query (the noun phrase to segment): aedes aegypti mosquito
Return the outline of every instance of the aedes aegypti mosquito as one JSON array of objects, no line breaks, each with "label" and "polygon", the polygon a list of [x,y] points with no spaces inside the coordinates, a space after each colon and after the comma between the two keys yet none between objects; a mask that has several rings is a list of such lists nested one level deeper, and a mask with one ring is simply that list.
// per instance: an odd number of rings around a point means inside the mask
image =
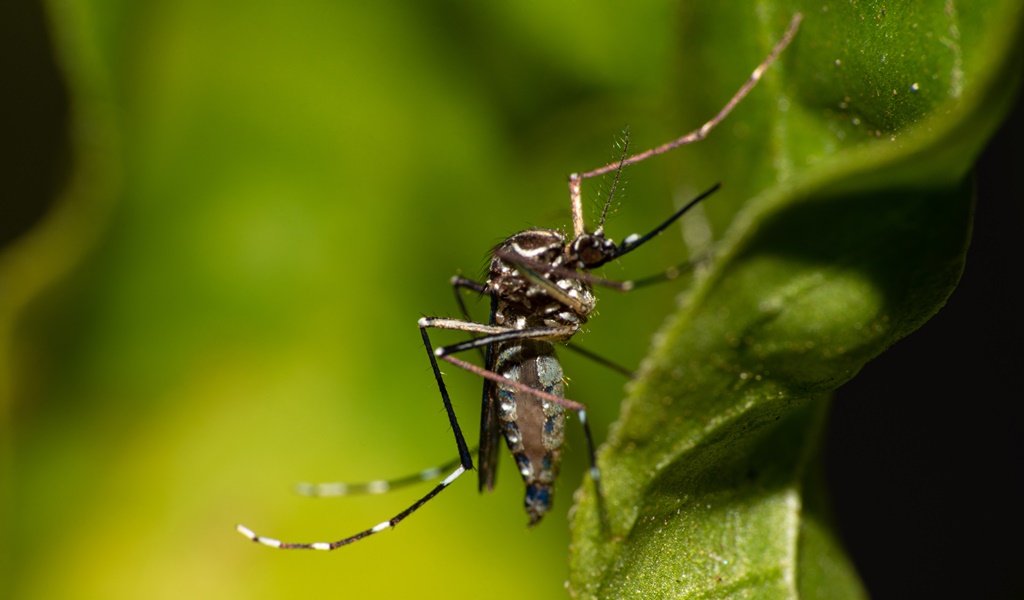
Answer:
[{"label": "aedes aegypti mosquito", "polygon": [[[514,234],[494,249],[486,283],[455,276],[451,281],[466,319],[427,317],[419,319],[419,329],[455,439],[459,460],[401,479],[360,484],[301,484],[298,492],[318,496],[384,492],[406,484],[435,479],[452,467],[454,471],[416,502],[393,517],[359,533],[331,542],[289,543],[258,535],[241,524],[235,528],[250,540],[280,549],[334,550],[394,526],[439,494],[474,465],[437,362],[437,357],[484,378],[479,455],[479,489],[490,491],[495,484],[499,431],[515,459],[526,486],[524,505],[532,527],[551,508],[554,481],[560,466],[566,408],[578,413],[588,446],[591,479],[599,487],[600,477],[585,405],[564,397],[563,369],[555,355],[554,343],[569,341],[587,320],[596,302],[591,286],[600,285],[626,291],[635,288],[639,282],[613,282],[592,275],[588,272],[632,252],[662,232],[700,201],[718,189],[718,184],[703,192],[645,235],[630,234],[620,245],[604,236],[604,223],[621,168],[704,138],[747,95],[796,34],[802,15],[795,14],[783,36],[724,107],[701,127],[673,141],[581,174],[571,174],[569,180],[573,228],[573,239],[554,229],[531,229]],[[589,233],[584,224],[581,197],[582,180],[613,172],[617,174],[597,228]],[[472,322],[459,293],[464,288],[490,298],[491,316],[488,324]],[[460,343],[434,348],[426,331],[433,328],[463,331],[479,337]],[[482,368],[454,357],[455,353],[482,348],[486,366]]]}]

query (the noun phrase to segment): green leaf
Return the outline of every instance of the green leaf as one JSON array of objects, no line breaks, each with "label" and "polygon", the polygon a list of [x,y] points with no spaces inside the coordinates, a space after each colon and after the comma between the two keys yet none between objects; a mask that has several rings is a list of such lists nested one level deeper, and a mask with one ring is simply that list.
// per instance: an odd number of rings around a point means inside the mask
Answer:
[{"label": "green leaf", "polygon": [[706,204],[713,225],[725,231],[712,267],[701,275],[661,331],[600,458],[607,529],[602,529],[593,486],[581,489],[573,522],[571,590],[579,597],[863,597],[864,593],[831,533],[814,462],[830,392],[851,378],[871,359],[934,315],[958,282],[970,233],[972,198],[971,165],[1012,101],[1021,74],[1021,6],[1010,2],[958,7],[908,2],[887,6],[782,4],[759,7],[768,18],[747,30],[711,3],[695,5],[685,19],[693,25],[692,43],[714,54],[740,39],[755,47],[736,53],[753,66],[783,30],[788,12],[806,11],[800,33],[731,126],[747,136],[730,151],[717,149],[693,169],[714,172],[734,160],[750,170],[738,193]]}]

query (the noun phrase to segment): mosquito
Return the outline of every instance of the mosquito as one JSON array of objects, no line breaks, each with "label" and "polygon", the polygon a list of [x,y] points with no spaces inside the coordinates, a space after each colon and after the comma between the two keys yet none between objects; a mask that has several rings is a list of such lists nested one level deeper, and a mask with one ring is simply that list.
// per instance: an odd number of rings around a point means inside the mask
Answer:
[{"label": "mosquito", "polygon": [[[396,515],[365,530],[332,542],[290,543],[259,535],[241,524],[235,529],[254,542],[281,549],[335,550],[397,525],[474,467],[472,455],[453,408],[438,362],[438,358],[484,378],[478,458],[479,490],[492,490],[495,484],[499,439],[503,436],[526,486],[524,505],[531,526],[536,525],[551,508],[562,455],[566,410],[576,412],[584,432],[590,461],[589,473],[600,497],[600,473],[585,405],[565,397],[562,367],[555,354],[555,344],[568,342],[586,323],[595,306],[594,285],[626,291],[639,287],[636,281],[615,282],[594,276],[590,272],[635,250],[663,232],[690,209],[719,188],[717,184],[693,199],[645,235],[630,234],[618,245],[604,234],[604,224],[622,168],[702,139],[721,122],[752,89],[795,37],[802,17],[798,12],[772,50],[719,112],[699,128],[662,145],[586,172],[569,175],[569,183],[573,237],[554,229],[532,229],[516,233],[493,249],[486,282],[454,276],[451,281],[465,319],[423,317],[417,324],[456,443],[459,460],[402,479],[361,484],[300,484],[299,493],[316,496],[384,492],[402,485],[435,479],[450,469],[455,469],[420,499]],[[582,181],[615,171],[615,177],[597,227],[590,233],[584,223],[581,195]],[[487,324],[471,321],[460,291],[469,290],[490,298],[490,318]],[[432,328],[470,333],[471,340],[434,348],[428,333]],[[483,351],[484,368],[453,355],[475,349]]]}]

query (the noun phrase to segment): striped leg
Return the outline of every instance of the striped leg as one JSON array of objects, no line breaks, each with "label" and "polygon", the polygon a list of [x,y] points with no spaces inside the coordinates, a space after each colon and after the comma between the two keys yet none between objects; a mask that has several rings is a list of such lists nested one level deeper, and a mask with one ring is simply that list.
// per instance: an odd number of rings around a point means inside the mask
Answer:
[{"label": "striped leg", "polygon": [[[319,483],[310,483],[302,482],[295,484],[294,490],[297,494],[309,497],[335,497],[355,495],[381,494],[419,483],[438,479],[443,475],[461,464],[461,460],[457,458],[443,464],[426,469],[414,474],[387,480],[380,480],[358,483],[335,482]],[[475,454],[476,449],[470,451]]]},{"label": "striped leg", "polygon": [[276,539],[258,535],[248,528],[240,524],[236,526],[236,530],[244,536],[255,542],[275,548],[284,549],[306,549],[330,551],[352,543],[396,525],[442,491],[462,475],[467,469],[460,464],[449,476],[418,501],[397,515],[370,528],[345,538],[331,542],[296,543],[284,542]]},{"label": "striped leg", "polygon": [[425,329],[421,329],[421,334],[444,405],[449,418],[459,453],[459,465],[451,474],[415,503],[393,517],[370,528],[344,538],[330,542],[297,543],[285,542],[269,537],[258,535],[244,525],[236,525],[236,530],[252,541],[275,548],[288,549],[333,550],[352,543],[396,525],[444,490],[468,470],[473,470],[472,458],[457,420],[432,347]]}]

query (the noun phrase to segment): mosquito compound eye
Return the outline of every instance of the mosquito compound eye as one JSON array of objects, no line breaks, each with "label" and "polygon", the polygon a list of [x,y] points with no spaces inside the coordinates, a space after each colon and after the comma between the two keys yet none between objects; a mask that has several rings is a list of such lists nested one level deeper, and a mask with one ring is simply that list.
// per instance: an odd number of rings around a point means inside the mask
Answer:
[{"label": "mosquito compound eye", "polygon": [[605,259],[604,253],[598,248],[592,247],[584,248],[580,254],[580,258],[583,263],[589,267],[597,266],[603,263]]},{"label": "mosquito compound eye", "polygon": [[604,264],[614,255],[615,249],[615,245],[612,241],[605,239],[601,234],[587,234],[576,239],[572,248],[576,258],[582,266],[588,269],[595,268]]}]

